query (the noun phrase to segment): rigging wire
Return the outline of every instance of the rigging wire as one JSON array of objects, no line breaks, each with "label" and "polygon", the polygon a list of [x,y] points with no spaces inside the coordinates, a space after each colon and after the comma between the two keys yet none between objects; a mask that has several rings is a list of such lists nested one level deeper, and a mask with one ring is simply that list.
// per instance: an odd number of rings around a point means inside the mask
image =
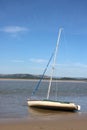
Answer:
[{"label": "rigging wire", "polygon": [[49,60],[43,73],[41,77],[34,90],[33,91],[31,96],[33,96],[36,92],[37,91],[42,80],[43,79],[49,65],[54,55],[54,54],[53,52]]}]

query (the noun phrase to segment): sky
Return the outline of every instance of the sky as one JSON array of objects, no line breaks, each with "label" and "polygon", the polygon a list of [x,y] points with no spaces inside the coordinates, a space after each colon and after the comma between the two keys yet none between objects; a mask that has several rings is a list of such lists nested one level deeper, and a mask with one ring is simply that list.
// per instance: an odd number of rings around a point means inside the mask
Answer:
[{"label": "sky", "polygon": [[[51,55],[55,48],[57,40],[59,28],[62,28],[62,31],[58,48],[58,54],[57,56],[54,76],[63,77],[87,77],[87,22],[87,1],[85,0],[0,0],[0,74],[13,74],[17,73],[38,74],[42,74],[49,60]],[[46,75],[50,75],[50,68]]]}]

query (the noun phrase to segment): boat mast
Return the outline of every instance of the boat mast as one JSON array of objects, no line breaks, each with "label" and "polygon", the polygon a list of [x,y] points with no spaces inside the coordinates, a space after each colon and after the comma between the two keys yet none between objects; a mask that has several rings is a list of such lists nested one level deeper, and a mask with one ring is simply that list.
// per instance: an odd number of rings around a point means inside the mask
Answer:
[{"label": "boat mast", "polygon": [[55,65],[56,59],[58,47],[59,45],[60,37],[62,29],[61,27],[59,30],[57,42],[54,54],[54,57],[53,62],[51,75],[48,89],[47,95],[47,99],[49,99],[50,90],[51,86],[53,73],[55,68],[54,69]]}]

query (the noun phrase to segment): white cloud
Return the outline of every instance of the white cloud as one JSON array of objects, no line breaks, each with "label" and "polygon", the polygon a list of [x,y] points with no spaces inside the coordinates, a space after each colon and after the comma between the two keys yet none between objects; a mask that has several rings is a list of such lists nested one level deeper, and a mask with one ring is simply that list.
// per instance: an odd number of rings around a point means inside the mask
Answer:
[{"label": "white cloud", "polygon": [[[56,64],[57,68],[56,66],[56,75],[62,77],[87,77],[87,64],[77,63],[70,63],[68,64]],[[57,74],[57,72],[58,72],[58,73]]]},{"label": "white cloud", "polygon": [[17,63],[23,63],[25,61],[23,60],[12,60],[12,62]]},{"label": "white cloud", "polygon": [[31,62],[40,63],[46,63],[47,61],[48,60],[40,59],[32,59],[34,58],[30,59]]},{"label": "white cloud", "polygon": [[28,28],[19,26],[6,26],[2,28],[1,27],[0,31],[8,33],[16,33],[21,32],[28,31]]},{"label": "white cloud", "polygon": [[77,63],[73,65],[79,67],[87,68],[87,64]]},{"label": "white cloud", "polygon": [[79,67],[82,68],[80,67],[85,68],[87,67],[87,64],[77,63],[71,63],[67,64],[56,64],[56,66],[66,67],[73,68],[77,68]]}]

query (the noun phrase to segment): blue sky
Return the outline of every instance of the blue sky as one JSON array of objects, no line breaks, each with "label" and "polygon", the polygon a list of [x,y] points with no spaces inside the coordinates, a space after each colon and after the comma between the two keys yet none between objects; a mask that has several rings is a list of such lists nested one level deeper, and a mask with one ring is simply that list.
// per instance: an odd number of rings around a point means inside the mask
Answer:
[{"label": "blue sky", "polygon": [[[54,75],[61,77],[69,77],[67,76],[74,77],[87,77],[87,62],[86,58],[87,54],[87,1],[85,0],[0,0],[0,74],[25,73],[38,74],[42,74],[43,71],[56,45],[56,43],[58,35],[58,31],[61,26],[63,29],[61,36],[58,52],[56,67],[56,72]],[[50,71],[48,71],[47,74],[50,74]]]}]

